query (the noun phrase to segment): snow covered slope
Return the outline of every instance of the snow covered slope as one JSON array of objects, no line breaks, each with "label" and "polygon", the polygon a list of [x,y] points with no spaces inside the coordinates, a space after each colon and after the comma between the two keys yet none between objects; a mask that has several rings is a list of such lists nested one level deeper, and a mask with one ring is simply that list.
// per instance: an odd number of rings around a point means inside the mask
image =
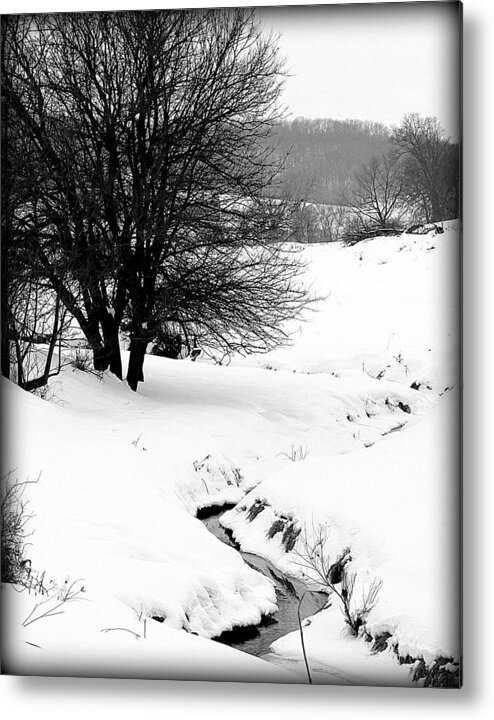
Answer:
[{"label": "snow covered slope", "polygon": [[[353,247],[311,246],[304,250],[310,260],[309,279],[325,300],[296,335],[294,345],[262,357],[234,358],[230,367],[146,357],[145,380],[137,395],[106,373],[102,378],[67,367],[51,384],[52,402],[44,401],[2,381],[2,395],[11,432],[2,458],[2,475],[39,481],[27,487],[34,531],[28,553],[33,568],[59,583],[80,581],[85,591],[70,607],[71,618],[77,605],[93,604],[84,639],[67,619],[43,618],[29,625],[29,646],[24,643],[24,631],[11,634],[11,660],[51,667],[75,648],[89,667],[104,652],[118,664],[123,642],[127,650],[124,674],[139,674],[144,655],[154,663],[153,644],[124,631],[100,632],[121,623],[141,636],[143,620],[148,617],[147,630],[169,644],[171,658],[185,630],[209,639],[236,625],[255,623],[276,609],[272,582],[246,565],[238,553],[215,539],[194,516],[198,508],[230,502],[238,505],[224,519],[243,546],[273,559],[279,566],[296,573],[293,552],[287,552],[278,535],[266,537],[274,518],[289,517],[295,530],[327,523],[332,554],[350,545],[353,566],[363,584],[378,576],[384,581],[378,603],[368,618],[369,633],[389,633],[401,653],[430,659],[440,655],[457,656],[456,588],[453,562],[457,553],[455,504],[458,494],[455,422],[457,403],[450,388],[456,386],[457,304],[454,281],[458,256],[458,235],[453,226],[442,235],[375,239]],[[227,650],[201,641],[191,652],[206,659],[217,651],[219,668]],[[274,652],[297,657],[288,637],[277,642]],[[246,511],[257,498],[268,503],[251,523]],[[248,659],[268,681],[270,664]],[[162,677],[169,677],[170,664],[160,655]],[[324,662],[324,647],[316,652],[318,663]]]},{"label": "snow covered slope", "polygon": [[[369,613],[366,629],[374,638],[388,633],[388,646],[402,657],[422,658],[430,664],[436,657],[459,658],[458,616],[459,584],[459,492],[457,458],[458,426],[452,421],[457,411],[457,397],[451,393],[441,405],[422,421],[409,429],[392,435],[370,448],[335,457],[309,456],[302,462],[287,462],[284,468],[260,484],[232,510],[222,517],[222,524],[233,530],[235,538],[245,550],[267,556],[286,572],[299,573],[305,557],[299,542],[289,554],[283,544],[281,530],[270,539],[270,530],[280,517],[292,519],[311,542],[319,527],[327,529],[326,553],[334,561],[349,547],[353,559],[347,568],[357,576],[354,594],[357,605],[372,581],[378,579],[383,582],[376,607]],[[249,522],[249,509],[260,500],[266,503],[265,509]],[[324,646],[336,665],[337,653],[327,631]],[[324,631],[324,623],[319,619],[318,639]],[[299,639],[294,637],[297,653],[301,655]],[[277,641],[275,649],[288,647],[281,641]],[[311,631],[309,627],[307,645],[311,647]],[[320,662],[325,653],[319,649],[318,653]]]},{"label": "snow covered slope", "polygon": [[452,385],[457,376],[456,362],[458,346],[459,221],[444,223],[445,232],[441,234],[407,235],[369,239],[348,248],[336,243],[307,246],[304,257],[310,261],[306,280],[316,296],[325,297],[308,323],[295,326],[295,346],[275,350],[267,356],[238,359],[234,363],[308,372],[339,373],[346,370],[363,371],[373,376],[410,384],[414,382],[431,386],[439,392]]}]

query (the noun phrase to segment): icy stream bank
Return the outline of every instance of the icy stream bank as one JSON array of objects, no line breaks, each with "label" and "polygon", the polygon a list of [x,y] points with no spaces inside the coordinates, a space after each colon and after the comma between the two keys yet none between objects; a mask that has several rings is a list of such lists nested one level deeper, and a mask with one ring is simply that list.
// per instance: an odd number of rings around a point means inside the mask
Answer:
[{"label": "icy stream bank", "polygon": [[221,507],[217,506],[201,511],[198,515],[208,530],[224,543],[238,550],[245,562],[254,569],[260,572],[271,580],[275,587],[278,610],[274,615],[265,617],[260,624],[237,628],[221,635],[216,640],[242,651],[259,657],[267,654],[272,643],[286,634],[299,629],[298,618],[299,602],[301,619],[315,614],[327,604],[327,594],[309,591],[303,583],[293,578],[289,578],[278,570],[268,561],[254,554],[241,551],[231,536],[220,524],[220,516],[233,506],[228,505]]}]

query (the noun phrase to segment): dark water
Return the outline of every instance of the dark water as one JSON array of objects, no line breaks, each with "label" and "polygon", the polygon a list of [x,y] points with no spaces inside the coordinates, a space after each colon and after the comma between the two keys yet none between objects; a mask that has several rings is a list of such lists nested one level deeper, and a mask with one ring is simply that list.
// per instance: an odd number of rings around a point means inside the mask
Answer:
[{"label": "dark water", "polygon": [[228,509],[228,506],[210,508],[202,511],[198,515],[210,532],[223,542],[238,550],[246,563],[272,580],[276,591],[278,610],[274,615],[264,618],[259,625],[236,629],[222,634],[216,640],[253,655],[262,656],[268,653],[269,647],[275,640],[284,635],[295,630],[299,630],[298,613],[300,598],[304,597],[300,606],[300,614],[302,619],[314,614],[323,608],[327,601],[327,594],[309,591],[303,583],[295,579],[287,577],[273,566],[270,562],[256,555],[240,551],[237,544],[233,541],[230,535],[219,523],[220,516]]}]

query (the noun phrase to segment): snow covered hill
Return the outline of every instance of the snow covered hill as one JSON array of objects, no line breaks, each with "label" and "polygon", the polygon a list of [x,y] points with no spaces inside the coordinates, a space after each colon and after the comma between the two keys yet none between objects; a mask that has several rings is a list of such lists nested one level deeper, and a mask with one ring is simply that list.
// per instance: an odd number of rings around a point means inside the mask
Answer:
[{"label": "snow covered hill", "polygon": [[[27,553],[34,571],[54,583],[47,607],[65,587],[74,587],[77,596],[62,605],[63,616],[39,613],[25,622],[40,596],[4,589],[8,611],[15,618],[3,662],[16,672],[120,673],[126,676],[236,678],[276,681],[304,680],[299,634],[276,641],[268,663],[207,640],[235,626],[253,624],[277,609],[272,581],[247,566],[238,553],[212,536],[194,514],[209,505],[237,503],[222,519],[244,548],[269,558],[287,573],[298,573],[302,539],[318,528],[328,528],[327,550],[334,561],[349,546],[359,594],[376,578],[382,582],[377,603],[367,618],[368,639],[386,638],[384,653],[372,654],[372,643],[345,635],[342,615],[335,600],[305,628],[307,649],[321,682],[404,684],[411,682],[410,665],[399,665],[398,658],[422,658],[426,666],[438,658],[459,659],[458,606],[458,365],[458,228],[450,222],[444,234],[373,239],[349,248],[336,245],[307,246],[308,280],[323,299],[305,325],[295,328],[294,344],[264,356],[235,357],[229,366],[146,357],[144,382],[136,395],[107,373],[102,377],[67,367],[52,382],[49,403],[2,380],[2,396],[9,428],[1,472],[19,480],[38,480],[26,487],[33,533]],[[291,543],[280,530],[270,535],[274,522],[291,523]],[[194,658],[194,672],[186,672],[188,654]],[[385,668],[376,681],[376,665]],[[256,502],[262,511],[248,512]]]}]

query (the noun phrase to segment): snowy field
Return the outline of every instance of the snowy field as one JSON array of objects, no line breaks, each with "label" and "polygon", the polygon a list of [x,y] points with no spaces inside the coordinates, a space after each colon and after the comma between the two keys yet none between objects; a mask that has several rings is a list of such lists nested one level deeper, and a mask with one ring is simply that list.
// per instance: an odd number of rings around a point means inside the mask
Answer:
[{"label": "snowy field", "polygon": [[295,328],[294,344],[266,355],[233,359],[229,366],[146,357],[144,382],[136,395],[109,374],[100,377],[68,366],[51,383],[47,402],[1,380],[10,436],[4,448],[2,474],[35,482],[25,487],[31,513],[28,558],[48,589],[48,597],[6,586],[1,590],[10,622],[3,655],[7,671],[15,673],[140,677],[230,679],[271,682],[308,682],[298,631],[278,640],[262,660],[209,640],[232,627],[253,624],[277,610],[272,582],[246,565],[238,552],[217,540],[195,516],[199,508],[228,503],[236,505],[221,520],[243,549],[269,559],[288,576],[300,574],[304,548],[324,528],[330,564],[350,548],[349,570],[355,577],[354,600],[356,607],[374,581],[381,589],[358,638],[348,633],[337,597],[328,597],[328,607],[305,623],[305,648],[315,682],[411,685],[413,669],[459,660],[459,607],[458,316],[459,231],[453,221],[443,234],[378,238],[346,248],[336,244],[306,246],[307,280],[322,299],[305,324]]}]

